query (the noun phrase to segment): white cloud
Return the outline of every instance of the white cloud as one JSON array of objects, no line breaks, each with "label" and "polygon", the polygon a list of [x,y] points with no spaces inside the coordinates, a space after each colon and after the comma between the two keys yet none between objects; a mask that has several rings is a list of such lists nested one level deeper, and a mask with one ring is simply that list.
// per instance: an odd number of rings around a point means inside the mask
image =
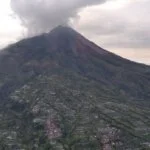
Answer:
[{"label": "white cloud", "polygon": [[[75,25],[77,29],[81,31],[90,38],[97,42],[98,43],[104,44],[105,47],[109,46],[110,47],[123,48],[121,47],[134,48],[150,48],[150,41],[149,43],[150,35],[150,20],[149,16],[150,12],[150,1],[146,0],[145,1],[137,0],[133,2],[126,1],[126,3],[122,1],[116,0],[117,1],[112,1],[98,6],[85,9],[84,11],[80,13],[80,21]],[[109,9],[105,6],[108,6],[113,3],[113,9]],[[90,18],[88,17],[91,16]]]},{"label": "white cloud", "polygon": [[89,5],[89,6],[99,4],[105,2],[105,0],[58,0],[60,1],[54,0],[11,0],[11,4],[12,8],[16,14],[21,20],[22,21],[22,25],[28,29],[28,34],[30,35],[34,35],[39,33],[46,32],[53,28],[53,27],[57,26],[61,24],[68,24],[71,18],[76,18],[77,16],[77,14],[80,9],[85,7]]},{"label": "white cloud", "polygon": [[22,28],[20,24],[19,20],[15,19],[13,19],[11,15],[12,15],[13,12],[11,11],[10,4],[10,0],[5,0],[0,3],[1,4],[0,7],[0,17],[1,21],[0,26],[0,47],[3,47],[10,43],[14,42],[15,41],[20,37],[22,32]]}]

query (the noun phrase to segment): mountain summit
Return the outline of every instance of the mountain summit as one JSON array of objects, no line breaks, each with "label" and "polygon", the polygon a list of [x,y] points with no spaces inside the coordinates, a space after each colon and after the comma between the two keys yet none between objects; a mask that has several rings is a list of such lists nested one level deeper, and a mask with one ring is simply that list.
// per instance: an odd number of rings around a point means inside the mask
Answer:
[{"label": "mountain summit", "polygon": [[[149,84],[149,67],[129,61],[118,56],[105,50],[91,42],[85,38],[80,34],[71,28],[69,27],[59,26],[55,28],[49,33],[23,40],[17,43],[12,45],[4,50],[0,54],[0,72],[2,79],[7,77],[26,78],[26,74],[29,75],[34,75],[38,74],[54,69],[69,69],[82,74],[86,76],[102,83],[106,85],[110,85],[119,89],[117,90],[123,90],[126,94],[131,95],[134,97],[138,97],[138,99],[145,98],[149,98],[149,90],[147,87]],[[22,80],[19,81],[22,82]]]},{"label": "mountain summit", "polygon": [[[66,49],[70,48],[69,49],[69,51],[73,50],[72,51],[75,55],[79,53],[81,53],[78,55],[86,55],[86,50],[88,53],[88,50],[90,51],[94,49],[94,50],[99,52],[100,53],[106,53],[106,51],[100,48],[93,43],[89,41],[80,34],[71,28],[69,27],[63,26],[59,26],[55,28],[49,33],[48,38],[51,44],[56,46],[57,45],[58,45],[57,50],[62,46],[63,47],[67,47]],[[91,47],[88,49],[84,49],[87,47]],[[82,47],[79,47],[80,46]]]},{"label": "mountain summit", "polygon": [[48,33],[20,41],[6,48],[0,52],[0,116],[0,137],[1,141],[0,148],[3,146],[6,150],[26,149],[24,150],[32,149],[41,150],[39,149],[78,150],[92,149],[95,150],[100,149],[104,150],[116,148],[117,149],[136,149],[146,147],[150,141],[149,128],[150,114],[149,110],[150,102],[150,67],[145,65],[133,62],[116,55],[98,46],[81,35],[70,27],[59,26]]}]

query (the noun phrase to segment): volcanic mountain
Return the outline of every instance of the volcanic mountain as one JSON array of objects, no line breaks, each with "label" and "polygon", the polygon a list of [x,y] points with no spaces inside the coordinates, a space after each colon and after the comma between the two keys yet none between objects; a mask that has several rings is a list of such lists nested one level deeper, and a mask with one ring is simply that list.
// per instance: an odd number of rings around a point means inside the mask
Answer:
[{"label": "volcanic mountain", "polygon": [[150,140],[150,112],[149,108],[150,104],[150,67],[143,64],[139,64],[123,58],[107,51],[85,38],[80,34],[69,27],[58,26],[49,33],[26,39],[11,45],[0,52],[0,139],[1,137],[0,147],[9,150],[23,149],[28,150],[34,149],[39,150],[43,149],[46,150],[50,149],[67,150],[95,150],[99,149],[106,150],[117,149],[121,150],[126,149],[148,148]]}]

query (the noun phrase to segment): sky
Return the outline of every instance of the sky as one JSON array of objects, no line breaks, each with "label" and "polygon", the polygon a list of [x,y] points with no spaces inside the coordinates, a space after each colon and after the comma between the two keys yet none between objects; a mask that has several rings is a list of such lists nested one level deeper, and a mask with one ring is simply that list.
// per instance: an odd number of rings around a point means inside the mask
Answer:
[{"label": "sky", "polygon": [[86,37],[100,46],[123,57],[139,62],[147,64],[150,64],[150,16],[149,18],[150,10],[150,0],[58,0],[60,1],[52,0],[6,0],[0,2],[0,16],[1,20],[0,29],[0,47],[1,49],[11,43],[13,43],[23,38],[30,36],[34,36],[40,34],[44,32],[48,32],[55,27],[59,25],[68,25],[68,24],[81,33]]}]

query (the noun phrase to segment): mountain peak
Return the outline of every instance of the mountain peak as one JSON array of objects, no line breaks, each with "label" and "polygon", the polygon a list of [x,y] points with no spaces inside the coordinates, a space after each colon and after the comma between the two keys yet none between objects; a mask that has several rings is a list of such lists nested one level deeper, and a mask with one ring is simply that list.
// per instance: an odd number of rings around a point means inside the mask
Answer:
[{"label": "mountain peak", "polygon": [[74,31],[75,33],[75,30],[74,30],[70,27],[66,25],[61,25],[57,26],[50,31],[53,32],[59,32],[62,31],[60,32],[65,31]]},{"label": "mountain peak", "polygon": [[66,25],[60,25],[56,26],[56,27],[52,29],[52,31],[57,30],[61,30],[68,29],[66,30],[72,29],[72,28]]},{"label": "mountain peak", "polygon": [[23,40],[11,46],[4,50],[6,52],[0,52],[0,141],[0,149],[14,150],[17,149],[51,149],[59,148],[59,150],[70,149],[82,150],[93,149],[102,149],[106,148],[113,149],[130,149],[135,150],[145,148],[145,143],[149,143],[149,129],[150,113],[149,109],[150,105],[150,76],[149,72],[150,68],[145,66],[134,63],[108,52],[91,42],[80,34],[69,27],[63,26],[58,26],[49,33]]},{"label": "mountain peak", "polygon": [[79,33],[75,31],[75,30],[68,26],[60,25],[51,30],[50,34],[55,36],[56,37],[57,36],[65,38],[66,37],[70,37],[68,38],[79,35]]}]

